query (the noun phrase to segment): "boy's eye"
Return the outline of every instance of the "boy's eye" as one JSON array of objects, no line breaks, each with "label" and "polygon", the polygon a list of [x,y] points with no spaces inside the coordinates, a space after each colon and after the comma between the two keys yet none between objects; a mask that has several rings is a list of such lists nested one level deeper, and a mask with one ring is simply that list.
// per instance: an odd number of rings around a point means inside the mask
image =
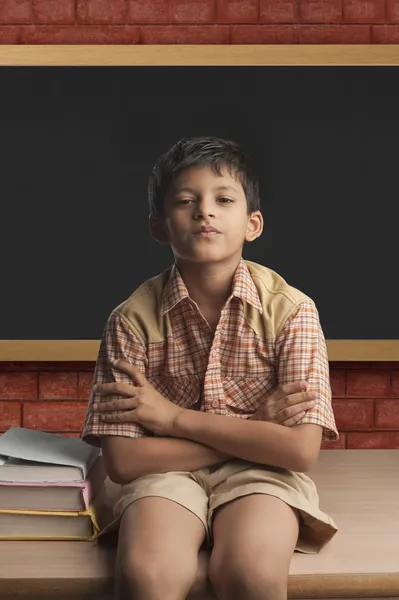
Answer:
[{"label": "boy's eye", "polygon": [[[183,199],[178,201],[178,204],[181,204],[189,202],[193,200],[194,199]],[[226,197],[220,197],[222,198],[218,198],[218,200],[224,200],[228,202],[235,202],[231,199]]]}]

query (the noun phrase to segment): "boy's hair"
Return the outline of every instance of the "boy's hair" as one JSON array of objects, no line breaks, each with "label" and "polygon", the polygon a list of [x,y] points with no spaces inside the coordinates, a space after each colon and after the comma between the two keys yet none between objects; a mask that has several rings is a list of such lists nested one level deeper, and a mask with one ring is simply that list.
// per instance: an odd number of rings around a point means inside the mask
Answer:
[{"label": "boy's hair", "polygon": [[260,210],[259,184],[251,162],[238,143],[216,137],[202,136],[203,137],[182,138],[165,153],[161,155],[155,164],[149,180],[148,191],[150,214],[155,217],[163,217],[164,199],[169,187],[184,169],[196,166],[209,166],[215,174],[221,176],[221,168],[225,167],[231,175],[240,181],[247,200],[247,214]]}]

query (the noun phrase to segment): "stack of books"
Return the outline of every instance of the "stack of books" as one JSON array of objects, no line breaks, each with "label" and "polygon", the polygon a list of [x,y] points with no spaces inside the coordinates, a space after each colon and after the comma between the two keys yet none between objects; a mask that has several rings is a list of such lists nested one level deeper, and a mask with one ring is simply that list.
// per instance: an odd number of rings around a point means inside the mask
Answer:
[{"label": "stack of books", "polygon": [[93,541],[99,534],[98,516],[104,500],[106,471],[100,449],[91,446],[80,439],[18,427],[12,427],[0,436],[0,540],[70,540]]}]

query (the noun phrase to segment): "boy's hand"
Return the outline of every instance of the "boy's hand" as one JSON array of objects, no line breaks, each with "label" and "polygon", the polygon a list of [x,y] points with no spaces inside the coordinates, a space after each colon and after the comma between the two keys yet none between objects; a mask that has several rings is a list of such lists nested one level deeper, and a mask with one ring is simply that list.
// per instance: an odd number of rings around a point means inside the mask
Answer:
[{"label": "boy's hand", "polygon": [[[102,395],[126,395],[126,398],[102,402],[97,401],[93,406],[94,410],[101,413],[100,417],[101,421],[113,423],[136,422],[158,435],[169,436],[173,430],[176,418],[183,409],[177,406],[161,395],[148,381],[140,370],[125,361],[114,362],[114,367],[123,370],[136,382],[138,386],[122,383],[104,383],[93,386],[93,391]],[[119,414],[109,415],[106,411],[121,411]]]},{"label": "boy's hand", "polygon": [[306,392],[307,382],[297,382],[284,385],[265,400],[265,402],[251,418],[253,420],[267,421],[286,426],[292,426],[302,419],[308,409],[314,407],[317,394],[313,392]]}]

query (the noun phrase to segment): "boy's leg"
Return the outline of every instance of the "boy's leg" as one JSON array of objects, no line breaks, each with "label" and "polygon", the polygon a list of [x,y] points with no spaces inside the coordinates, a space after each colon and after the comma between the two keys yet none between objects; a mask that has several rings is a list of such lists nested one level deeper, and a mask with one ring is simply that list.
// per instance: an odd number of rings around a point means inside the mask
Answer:
[{"label": "boy's leg", "polygon": [[190,511],[174,501],[158,497],[145,497],[137,500],[128,506],[122,516],[119,531],[115,576],[115,600],[184,600],[195,582],[198,565],[198,553],[206,534],[204,526],[200,519]]},{"label": "boy's leg", "polygon": [[299,520],[298,511],[276,497],[265,494],[252,494],[240,497],[216,509],[213,520],[213,533],[214,543],[209,566],[209,577],[219,600],[286,600],[288,576],[290,563],[297,542],[299,531]]}]

